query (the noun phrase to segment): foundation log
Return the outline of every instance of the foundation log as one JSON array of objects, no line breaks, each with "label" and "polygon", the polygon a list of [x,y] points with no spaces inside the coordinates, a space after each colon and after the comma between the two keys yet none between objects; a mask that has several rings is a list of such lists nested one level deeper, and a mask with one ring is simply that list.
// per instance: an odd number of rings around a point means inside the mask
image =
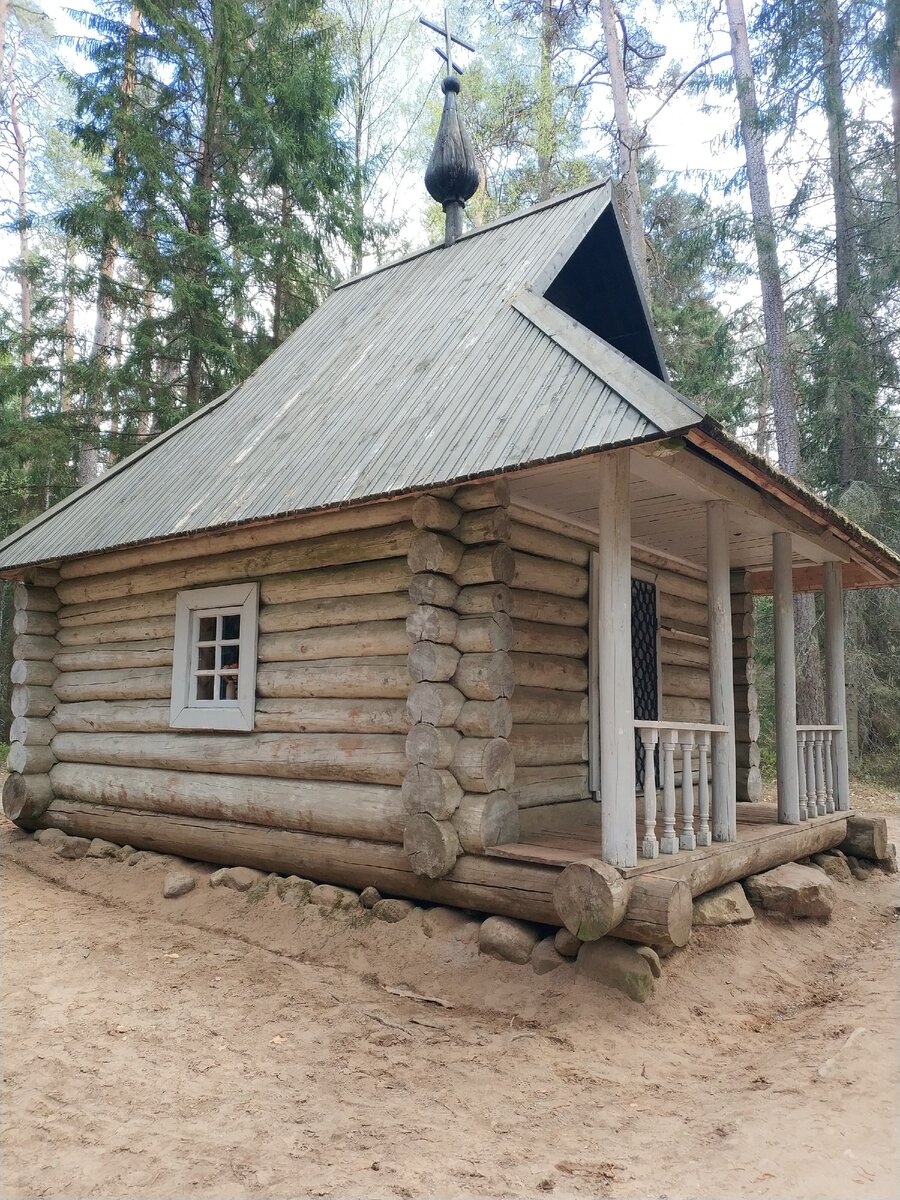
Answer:
[{"label": "foundation log", "polygon": [[463,796],[463,790],[453,774],[448,770],[432,768],[421,764],[411,766],[404,778],[401,788],[401,794],[405,809],[408,814],[425,813],[439,820],[445,820],[452,816]]},{"label": "foundation log", "polygon": [[519,836],[518,808],[513,798],[504,790],[485,795],[465,795],[452,818],[462,849],[471,853],[482,854],[493,846],[517,841]]},{"label": "foundation log", "polygon": [[560,921],[574,935],[584,942],[599,939],[621,924],[625,916],[632,885],[622,877],[617,869],[595,857],[571,864],[560,872],[553,890],[554,905]]},{"label": "foundation log", "polygon": [[690,887],[683,880],[666,880],[650,874],[633,880],[625,917],[621,924],[610,931],[615,937],[666,948],[684,946],[691,936],[693,911]]},{"label": "foundation log", "polygon": [[884,817],[873,817],[855,813],[847,818],[847,833],[839,848],[845,853],[854,857],[877,861],[885,859],[888,855],[888,840],[887,825]]},{"label": "foundation log", "polygon": [[440,878],[447,875],[455,864],[460,852],[459,838],[453,825],[447,821],[439,821],[424,813],[418,813],[408,817],[404,830],[403,847],[414,873],[432,879]]},{"label": "foundation log", "polygon": [[25,828],[33,828],[43,813],[53,800],[53,790],[48,775],[24,775],[12,773],[7,776],[2,789],[2,811],[9,820]]}]

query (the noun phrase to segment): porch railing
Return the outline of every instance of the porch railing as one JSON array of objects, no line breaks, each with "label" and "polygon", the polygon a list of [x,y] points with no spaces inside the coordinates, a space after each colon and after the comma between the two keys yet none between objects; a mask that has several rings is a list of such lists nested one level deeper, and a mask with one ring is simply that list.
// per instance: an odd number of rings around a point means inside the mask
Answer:
[{"label": "porch railing", "polygon": [[804,820],[834,812],[836,808],[835,776],[833,747],[836,735],[844,728],[840,725],[810,725],[797,727],[797,742],[799,789],[800,819]]},{"label": "porch railing", "polygon": [[[639,720],[634,722],[645,752],[643,799],[644,836],[641,847],[641,857],[647,859],[711,844],[711,798],[709,765],[713,739],[730,735],[726,725]],[[658,807],[655,762],[655,752],[659,746],[659,768],[662,791],[662,834],[657,840]],[[680,798],[676,786],[676,764],[681,766]],[[694,774],[694,753],[698,764],[695,801]]]}]

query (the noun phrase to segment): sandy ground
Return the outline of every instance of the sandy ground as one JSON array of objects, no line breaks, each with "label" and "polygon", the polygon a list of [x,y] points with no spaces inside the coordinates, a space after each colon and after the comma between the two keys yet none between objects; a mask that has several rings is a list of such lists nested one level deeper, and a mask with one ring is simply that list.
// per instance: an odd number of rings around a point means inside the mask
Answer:
[{"label": "sandy ground", "polygon": [[[841,887],[833,920],[785,926],[760,917],[747,927],[697,931],[689,947],[667,959],[654,998],[644,1007],[577,977],[570,966],[538,979],[528,968],[485,960],[465,941],[425,937],[420,911],[396,926],[323,916],[311,905],[295,909],[272,895],[257,902],[204,884],[179,901],[161,898],[163,868],[98,861],[64,862],[7,824],[0,831],[3,896],[4,1075],[2,1198],[202,1198],[579,1196],[692,1200],[748,1197],[887,1200],[898,1195],[898,877],[882,875]],[[446,1008],[391,994],[387,986],[444,998]]]}]

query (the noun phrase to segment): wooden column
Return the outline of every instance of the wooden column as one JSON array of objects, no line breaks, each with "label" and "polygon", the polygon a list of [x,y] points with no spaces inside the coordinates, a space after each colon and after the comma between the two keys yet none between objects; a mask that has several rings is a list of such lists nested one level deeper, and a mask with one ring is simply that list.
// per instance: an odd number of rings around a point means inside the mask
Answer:
[{"label": "wooden column", "polygon": [[848,742],[846,725],[845,636],[843,606],[842,568],[841,562],[828,562],[823,565],[825,631],[826,689],[827,723],[842,727],[833,733],[832,754],[834,776],[835,808],[841,812],[850,808]]},{"label": "wooden column", "polygon": [[714,501],[707,504],[707,553],[711,722],[729,727],[729,735],[712,738],[712,836],[714,841],[727,842],[736,840],[736,768],[734,678],[728,521],[726,501]]},{"label": "wooden column", "polygon": [[793,599],[792,550],[791,534],[776,531],[773,535],[773,606],[774,614],[776,753],[778,820],[782,823],[794,824],[800,822],[796,700],[796,676]]},{"label": "wooden column", "polygon": [[631,555],[630,454],[625,450],[603,454],[598,461],[599,501],[598,593],[596,611],[598,656],[601,829],[601,856],[604,862],[623,868],[637,864],[635,764],[631,632]]}]

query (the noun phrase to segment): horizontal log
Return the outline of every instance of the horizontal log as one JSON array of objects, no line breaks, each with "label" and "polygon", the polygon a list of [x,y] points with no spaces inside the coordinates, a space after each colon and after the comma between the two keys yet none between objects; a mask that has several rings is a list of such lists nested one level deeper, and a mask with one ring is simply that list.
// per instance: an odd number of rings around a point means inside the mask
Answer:
[{"label": "horizontal log", "polygon": [[407,554],[416,532],[410,522],[405,522],[387,526],[343,532],[284,545],[233,551],[204,558],[192,558],[184,563],[160,562],[138,571],[128,570],[81,578],[62,580],[56,588],[59,596],[65,605],[150,593],[179,587],[194,587],[237,579],[242,579],[387,559]]},{"label": "horizontal log", "polygon": [[513,785],[515,774],[515,765],[512,750],[508,741],[502,738],[462,738],[456,745],[450,769],[466,792],[488,793],[498,791],[504,791]]},{"label": "horizontal log", "polygon": [[550,624],[516,620],[513,627],[512,647],[515,651],[559,655],[576,658],[584,657],[588,651],[588,635],[584,629]]},{"label": "horizontal log", "polygon": [[[674,569],[662,569],[656,568],[654,572],[655,581],[660,592],[694,602],[706,609],[708,601],[707,585],[704,580],[694,578]],[[641,559],[635,552],[632,559],[636,564],[641,565]]]},{"label": "horizontal log", "polygon": [[410,601],[414,604],[426,604],[446,608],[453,608],[460,588],[450,577],[432,572],[423,572],[412,576],[409,583],[408,593]]},{"label": "horizontal log", "polygon": [[532,724],[517,724],[509,740],[517,767],[566,764],[587,761],[588,753],[588,725],[563,724],[559,725]]},{"label": "horizontal log", "polygon": [[511,594],[508,584],[495,582],[458,588],[455,603],[456,611],[462,616],[487,615],[496,612],[510,612]]},{"label": "horizontal log", "polygon": [[171,668],[133,668],[127,669],[93,670],[74,672],[62,672],[57,677],[54,688],[57,697],[60,701],[73,702],[101,700],[168,699],[171,694]]},{"label": "horizontal log", "polygon": [[708,612],[707,605],[698,603],[670,593],[660,592],[658,598],[658,613],[661,620],[676,619],[705,628],[708,624]]},{"label": "horizontal log", "polygon": [[444,682],[422,682],[416,684],[409,693],[406,709],[408,718],[411,724],[421,722],[439,726],[454,726],[465,701],[463,694],[451,684]]},{"label": "horizontal log", "polygon": [[99,574],[138,570],[149,565],[220,555],[235,550],[249,551],[268,546],[305,541],[323,536],[394,524],[411,518],[414,503],[411,497],[401,498],[343,507],[327,512],[311,513],[225,530],[166,539],[147,545],[69,560],[60,565],[59,573],[62,578],[75,579]]},{"label": "horizontal log", "polygon": [[463,790],[456,778],[449,770],[430,767],[424,764],[412,764],[407,772],[401,787],[401,795],[407,814],[425,813],[439,820],[449,819],[458,806],[463,796]]},{"label": "horizontal log", "polygon": [[734,681],[736,685],[747,686],[756,685],[758,678],[758,668],[755,658],[737,658],[733,659]]},{"label": "horizontal log", "polygon": [[13,684],[41,687],[51,687],[60,673],[54,662],[15,660],[12,665],[10,672],[10,679]]},{"label": "horizontal log", "polygon": [[20,635],[14,638],[12,650],[14,659],[26,661],[52,661],[61,648],[55,638],[32,635]]},{"label": "horizontal log", "polygon": [[520,808],[524,809],[585,799],[590,795],[588,784],[588,770],[586,765],[555,765],[539,767],[517,767],[515,784],[513,790]]},{"label": "horizontal log", "polygon": [[758,742],[760,734],[760,720],[757,713],[747,713],[735,712],[735,739],[744,742]]},{"label": "horizontal log", "polygon": [[515,590],[521,590],[543,592],[577,599],[586,596],[588,589],[588,571],[584,568],[519,552],[514,552],[514,573],[511,581]]},{"label": "horizontal log", "polygon": [[560,920],[567,930],[582,941],[592,941],[601,938],[621,923],[625,916],[632,885],[630,881],[626,881],[615,867],[607,864],[598,858],[587,858],[582,861],[571,863],[560,872],[553,889],[554,905]]},{"label": "horizontal log", "polygon": [[496,652],[488,654],[468,654],[461,656],[451,683],[469,699],[482,700],[491,700],[511,697],[515,686],[514,668],[510,655],[505,652]]},{"label": "horizontal log", "polygon": [[54,660],[54,666],[60,671],[80,671],[162,667],[173,665],[173,638],[133,642],[125,642],[98,647],[67,647],[60,649]]},{"label": "horizontal log", "polygon": [[465,795],[452,818],[452,823],[457,833],[462,850],[470,853],[483,854],[494,846],[519,841],[519,825],[518,808],[512,796],[504,790],[486,795]]},{"label": "horizontal log", "polygon": [[510,607],[509,611],[515,622],[526,621],[575,627],[585,629],[588,622],[588,606],[584,601],[567,597],[555,596],[540,592],[512,589]]},{"label": "horizontal log", "polygon": [[705,723],[710,723],[710,705],[708,700],[685,697],[669,696],[664,694],[662,698],[662,709],[661,720],[666,720]]},{"label": "horizontal log", "polygon": [[139,642],[144,640],[165,639],[171,643],[174,636],[175,622],[173,608],[173,615],[103,624],[61,627],[57,633],[57,638],[62,648],[90,647],[120,643]]},{"label": "horizontal log", "polygon": [[447,532],[452,530],[458,525],[461,515],[460,509],[450,501],[429,495],[424,495],[417,498],[413,506],[411,517],[414,526],[418,529]]},{"label": "horizontal log", "polygon": [[365,698],[405,698],[409,692],[410,684],[406,655],[333,659],[316,662],[261,664],[257,671],[257,695],[264,698],[291,698],[326,697],[342,699]]},{"label": "horizontal log", "polygon": [[754,635],[755,625],[753,613],[744,614],[736,613],[732,615],[732,633],[734,638],[752,638]]},{"label": "horizontal log", "polygon": [[436,879],[447,875],[455,864],[460,852],[460,844],[455,828],[450,822],[440,821],[425,813],[417,813],[408,817],[404,829],[403,848],[416,875]]},{"label": "horizontal log", "polygon": [[514,509],[512,525],[509,538],[511,549],[584,567],[588,566],[591,550],[586,543],[525,523],[523,511]]},{"label": "horizontal log", "polygon": [[264,634],[258,637],[257,657],[259,662],[299,662],[358,657],[370,657],[400,655],[406,651],[409,643],[405,620],[373,621],[343,626],[326,626],[307,630]]},{"label": "horizontal log", "polygon": [[464,513],[454,533],[455,537],[466,546],[477,545],[485,543],[505,543],[509,541],[511,526],[508,510],[504,508],[487,508]]},{"label": "horizontal log", "polygon": [[258,732],[339,733],[387,733],[406,734],[410,723],[406,714],[406,703],[402,698],[356,699],[309,698],[303,699],[282,698],[278,699],[258,699],[256,703],[255,728]]},{"label": "horizontal log", "polygon": [[552,906],[551,891],[556,870],[538,865],[466,855],[458,859],[449,876],[436,881],[415,875],[402,848],[388,843],[327,836],[240,823],[136,812],[123,809],[61,800],[54,802],[38,821],[42,827],[57,827],[72,835],[89,836],[217,864],[240,864],[285,874],[292,874],[357,888],[376,886],[382,893],[551,924],[558,922]]},{"label": "horizontal log", "polygon": [[6,778],[2,788],[2,811],[8,819],[25,828],[32,828],[53,800],[53,789],[48,775],[23,775],[11,772]]},{"label": "horizontal log", "polygon": [[284,780],[266,775],[233,777],[212,773],[61,763],[53,768],[50,777],[56,795],[61,799],[142,811],[151,814],[164,814],[233,821],[324,834],[370,838],[377,841],[401,842],[406,816],[399,788],[338,782]]},{"label": "horizontal log", "polygon": [[750,713],[754,713],[758,711],[759,703],[759,698],[757,689],[754,685],[746,686],[741,686],[736,684],[734,687],[734,700],[736,708],[741,711]]},{"label": "horizontal log", "polygon": [[354,626],[363,623],[405,619],[410,611],[410,601],[406,591],[325,597],[280,604],[267,604],[260,608],[258,627],[260,635],[322,628],[330,626]]},{"label": "horizontal log", "polygon": [[845,854],[868,860],[880,861],[888,858],[888,837],[887,824],[884,817],[861,814],[853,814],[848,817],[846,835],[840,844],[840,848]]},{"label": "horizontal log", "polygon": [[10,746],[8,753],[6,766],[9,771],[23,775],[45,775],[56,761],[56,757],[49,745],[27,745],[23,743],[14,741]]},{"label": "horizontal log", "polygon": [[452,678],[460,660],[460,653],[454,647],[425,641],[414,644],[410,649],[407,657],[409,676],[415,682],[429,681],[434,682],[448,681]]},{"label": "horizontal log", "polygon": [[13,632],[17,635],[46,636],[56,637],[58,629],[58,619],[56,613],[34,610],[23,610],[14,613],[13,622]]},{"label": "horizontal log", "polygon": [[213,735],[181,733],[103,733],[99,734],[59,733],[51,745],[58,761],[213,772],[226,774],[253,775],[265,774],[280,778],[390,784],[400,786],[407,770],[403,735],[361,734],[299,734],[261,733],[234,735]]},{"label": "horizontal log", "polygon": [[456,728],[468,737],[494,738],[508,738],[512,728],[512,712],[509,699],[497,699],[488,701],[465,700],[456,719]]},{"label": "horizontal log", "polygon": [[114,732],[159,732],[167,730],[170,724],[170,706],[167,701],[153,700],[137,700],[121,703],[100,700],[96,701],[57,704],[53,717],[53,724],[57,732],[76,732],[91,733]]},{"label": "horizontal log", "polygon": [[477,509],[498,507],[505,508],[509,506],[510,500],[510,493],[508,481],[500,477],[493,480],[461,486],[454,494],[454,503],[461,509],[467,512]]},{"label": "horizontal log", "polygon": [[763,791],[763,782],[759,766],[751,766],[747,767],[737,766],[736,771],[736,796],[739,801],[746,802],[755,802],[762,799]]},{"label": "horizontal log", "polygon": [[514,724],[579,724],[588,722],[588,696],[584,693],[533,687],[517,687],[510,701]]},{"label": "horizontal log", "polygon": [[660,638],[660,646],[659,661],[664,666],[685,666],[698,667],[708,672],[709,668],[709,651],[708,644],[704,645],[670,638],[663,632]]},{"label": "horizontal log", "polygon": [[754,598],[751,592],[732,592],[731,597],[731,609],[732,613],[750,613],[754,611]]},{"label": "horizontal log", "polygon": [[12,688],[10,704],[13,717],[47,717],[52,711],[55,706],[57,698],[54,691],[49,687],[26,685],[17,685]]},{"label": "horizontal log", "polygon": [[285,603],[296,603],[329,597],[340,598],[356,595],[370,595],[408,590],[411,573],[405,556],[395,557],[311,570],[304,570],[264,577],[260,581],[260,600],[263,605],[273,605]]},{"label": "horizontal log", "polygon": [[449,768],[462,735],[455,728],[434,726],[429,724],[415,724],[408,732],[405,744],[405,756],[409,764],[421,764],[436,768]]},{"label": "horizontal log", "polygon": [[15,612],[56,612],[60,606],[60,600],[54,588],[30,586],[18,581],[13,588],[13,604]]},{"label": "horizontal log", "polygon": [[513,624],[507,613],[497,612],[488,615],[459,618],[455,636],[455,646],[463,653],[488,653],[494,651],[506,651],[510,649],[513,638]]},{"label": "horizontal log", "polygon": [[761,763],[761,754],[760,749],[757,743],[735,742],[736,764],[738,768],[745,767],[752,767],[759,768]]},{"label": "horizontal log", "polygon": [[661,686],[663,695],[688,697],[698,699],[708,699],[710,690],[709,671],[697,667],[664,665],[661,672]]},{"label": "horizontal log", "polygon": [[420,604],[413,608],[406,620],[406,633],[411,642],[426,641],[443,644],[452,644],[455,638],[459,619],[456,613],[449,609],[425,604]]},{"label": "horizontal log", "polygon": [[686,945],[690,937],[693,917],[693,908],[690,887],[685,881],[664,879],[651,875],[633,879],[625,919],[610,932],[615,937],[667,949]]},{"label": "horizontal log", "polygon": [[463,555],[464,546],[453,537],[435,532],[423,530],[417,532],[411,542],[407,557],[408,565],[412,573],[433,572],[452,576],[458,567]]},{"label": "horizontal log", "polygon": [[109,628],[132,622],[143,622],[166,618],[174,622],[177,588],[146,595],[95,601],[61,607],[58,614],[61,630],[99,626]]},{"label": "horizontal log", "polygon": [[28,746],[37,745],[48,746],[57,732],[53,722],[45,718],[27,717],[16,717],[12,722],[10,728],[10,742],[19,742]]},{"label": "horizontal log", "polygon": [[512,661],[517,686],[544,688],[572,691],[586,691],[588,680],[587,666],[582,660],[553,655],[514,653],[510,655]]},{"label": "horizontal log", "polygon": [[514,573],[514,565],[513,554],[504,543],[467,549],[453,575],[455,582],[462,588],[485,584],[496,583],[511,584]]}]

